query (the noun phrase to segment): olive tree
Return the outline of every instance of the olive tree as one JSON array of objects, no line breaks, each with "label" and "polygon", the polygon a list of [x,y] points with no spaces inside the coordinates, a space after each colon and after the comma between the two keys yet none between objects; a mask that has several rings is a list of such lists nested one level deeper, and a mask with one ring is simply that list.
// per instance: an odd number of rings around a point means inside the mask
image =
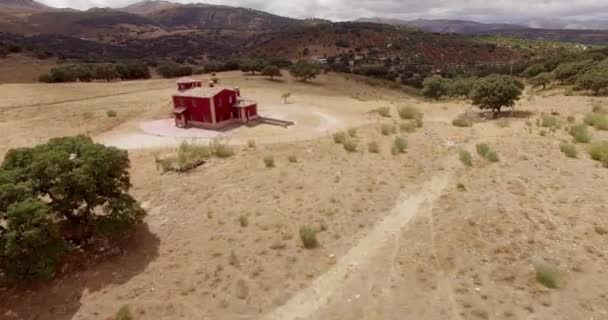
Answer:
[{"label": "olive tree", "polygon": [[291,66],[289,70],[290,74],[294,77],[300,80],[305,82],[311,79],[313,79],[320,74],[320,70],[317,65],[312,64],[305,61],[299,61]]},{"label": "olive tree", "polygon": [[553,79],[553,75],[552,74],[547,72],[543,72],[533,77],[528,80],[529,82],[532,86],[534,88],[542,87],[543,91],[545,89],[547,88],[545,87],[551,83]]},{"label": "olive tree", "polygon": [[509,76],[496,74],[488,76],[477,81],[471,94],[472,104],[482,109],[488,109],[499,113],[502,107],[513,107],[515,102],[519,100],[525,87],[523,83],[517,79]]},{"label": "olive tree", "polygon": [[608,60],[604,60],[603,62],[584,72],[579,76],[576,83],[577,87],[583,90],[588,90],[592,91],[595,95],[599,95],[602,91],[608,91]]},{"label": "olive tree", "polygon": [[430,77],[426,78],[423,83],[422,95],[428,98],[433,98],[437,100],[448,93],[449,81],[438,75]]},{"label": "olive tree", "polygon": [[267,65],[262,71],[262,75],[265,76],[270,77],[271,80],[275,78],[273,77],[281,77],[282,75],[281,71],[277,66],[271,65]]},{"label": "olive tree", "polygon": [[0,166],[0,229],[0,266],[8,276],[23,277],[52,275],[58,264],[63,248],[83,244],[92,238],[107,238],[123,234],[133,225],[142,221],[146,213],[134,198],[127,193],[131,187],[129,171],[130,163],[127,152],[95,143],[87,136],[78,136],[52,139],[48,143],[31,148],[10,149]]}]

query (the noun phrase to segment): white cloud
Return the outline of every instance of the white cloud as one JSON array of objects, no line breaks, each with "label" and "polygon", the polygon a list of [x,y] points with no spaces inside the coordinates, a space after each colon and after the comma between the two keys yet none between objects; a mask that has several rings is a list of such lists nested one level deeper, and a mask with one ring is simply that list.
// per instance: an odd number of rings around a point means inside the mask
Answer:
[{"label": "white cloud", "polygon": [[[606,0],[445,0],[293,0],[209,0],[205,3],[247,7],[282,15],[301,18],[314,17],[336,20],[348,20],[360,17],[380,17],[410,19],[423,18],[446,18],[469,19],[483,21],[522,21],[528,19],[607,19]],[[45,4],[58,7],[71,7],[79,9],[86,9],[92,7],[120,7],[139,1],[137,0],[39,0]],[[176,0],[183,3],[200,1]]]}]

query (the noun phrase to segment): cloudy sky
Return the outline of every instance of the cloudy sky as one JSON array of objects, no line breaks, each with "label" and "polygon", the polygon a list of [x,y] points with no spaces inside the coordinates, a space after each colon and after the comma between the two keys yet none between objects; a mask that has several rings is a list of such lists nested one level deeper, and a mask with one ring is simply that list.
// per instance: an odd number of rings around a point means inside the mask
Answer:
[{"label": "cloudy sky", "polygon": [[[172,2],[200,2],[252,8],[286,16],[301,18],[314,17],[335,20],[347,20],[363,17],[378,17],[407,19],[426,18],[449,18],[466,19],[489,22],[498,21],[523,21],[531,19],[556,18],[574,20],[600,19],[608,21],[608,0],[210,0],[206,1],[190,0],[176,0]],[[46,4],[57,7],[70,7],[80,9],[86,9],[92,7],[122,7],[140,0],[38,0]]]}]

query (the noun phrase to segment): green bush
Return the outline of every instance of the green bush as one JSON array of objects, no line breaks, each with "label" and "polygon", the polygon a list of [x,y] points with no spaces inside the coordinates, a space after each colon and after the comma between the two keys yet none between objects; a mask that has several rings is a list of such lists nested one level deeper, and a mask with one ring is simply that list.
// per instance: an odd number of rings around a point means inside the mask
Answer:
[{"label": "green bush", "polygon": [[578,124],[571,127],[569,132],[572,137],[573,137],[575,142],[580,143],[589,143],[591,140],[591,135],[588,130],[587,126],[583,123],[584,124]]},{"label": "green bush", "polygon": [[403,137],[395,137],[395,139],[393,143],[392,151],[393,155],[406,153],[406,152],[408,145],[407,140]]},{"label": "green bush", "polygon": [[448,93],[449,81],[440,76],[437,75],[426,78],[423,82],[422,94],[424,97],[437,99],[437,100]]},{"label": "green bush", "polygon": [[499,162],[500,160],[497,153],[487,144],[484,143],[476,145],[476,150],[479,155],[487,160],[491,162]]},{"label": "green bush", "polygon": [[536,280],[543,285],[548,288],[553,289],[558,289],[559,285],[557,273],[552,269],[546,266],[542,265],[535,265]]},{"label": "green bush", "polygon": [[566,143],[561,143],[560,145],[560,149],[567,157],[572,158],[577,158],[578,153],[577,150],[576,146],[574,144]]},{"label": "green bush", "polygon": [[316,228],[309,226],[304,226],[300,228],[299,232],[300,238],[305,249],[313,249],[318,247],[319,246],[319,242],[317,238],[318,231]]},{"label": "green bush", "polygon": [[115,320],[132,320],[134,319],[128,306],[124,305],[126,306],[121,307],[117,313],[115,317]]},{"label": "green bush", "polygon": [[469,98],[472,91],[477,80],[477,78],[472,77],[468,78],[457,78],[450,81],[448,87],[448,95],[452,98]]},{"label": "green bush", "polygon": [[459,151],[459,158],[462,163],[466,166],[468,167],[472,167],[473,163],[472,162],[472,157],[470,153],[467,150],[461,149]]},{"label": "green bush", "polygon": [[299,61],[292,65],[289,70],[290,74],[295,78],[301,81],[305,82],[311,79],[313,79],[320,74],[320,70],[317,65],[311,64],[305,61]]},{"label": "green bush", "polygon": [[545,128],[555,128],[559,127],[559,120],[558,118],[547,114],[543,114],[542,116],[541,114],[541,126]]},{"label": "green bush", "polygon": [[588,125],[592,126],[599,130],[608,130],[608,118],[606,114],[601,112],[592,112],[585,115],[584,122]]},{"label": "green bush", "polygon": [[601,142],[597,142],[593,144],[592,145],[589,151],[589,153],[592,159],[600,162],[606,167],[608,167],[608,141],[603,141]]},{"label": "green bush", "polygon": [[160,65],[156,69],[157,73],[164,78],[174,78],[178,77],[191,76],[193,73],[193,68],[188,66],[184,66],[179,64],[173,63],[165,63]]}]

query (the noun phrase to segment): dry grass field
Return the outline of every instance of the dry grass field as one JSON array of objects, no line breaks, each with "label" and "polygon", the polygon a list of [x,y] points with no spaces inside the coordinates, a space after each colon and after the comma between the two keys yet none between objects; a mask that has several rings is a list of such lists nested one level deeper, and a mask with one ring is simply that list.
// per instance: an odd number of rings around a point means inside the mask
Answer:
[{"label": "dry grass field", "polygon": [[[297,124],[291,128],[260,126],[238,128],[229,139],[237,154],[227,159],[214,159],[185,174],[160,174],[155,165],[154,156],[174,149],[131,149],[133,194],[149,212],[146,222],[123,251],[105,260],[82,262],[82,267],[51,282],[24,288],[0,288],[0,319],[113,319],[120,307],[127,306],[135,319],[341,319],[608,319],[608,277],[604,271],[608,262],[608,170],[587,155],[588,145],[577,144],[578,158],[567,158],[560,150],[560,143],[572,140],[566,129],[596,105],[608,105],[608,100],[564,95],[559,90],[525,95],[513,117],[481,121],[468,128],[453,127],[452,120],[471,107],[467,103],[450,101],[426,102],[397,91],[367,85],[335,74],[325,75],[306,85],[288,77],[278,82],[236,73],[219,74],[222,85],[240,87],[244,95],[260,102],[260,110],[288,117]],[[37,144],[56,136],[86,133],[105,143],[122,146],[135,139],[149,139],[138,132],[137,123],[167,117],[175,80],[151,80],[117,83],[0,85],[0,156],[10,148]],[[413,105],[424,113],[423,126],[412,132],[401,132],[397,107]],[[301,227],[318,229],[318,248],[305,249],[300,238]],[[499,162],[488,161],[476,153],[476,144],[486,143],[498,154]],[[398,136],[408,140],[405,153],[391,152]],[[542,128],[542,113],[553,114],[559,125]],[[463,148],[472,154],[471,168],[459,161]],[[331,134],[344,130],[349,143],[337,144]],[[389,106],[392,118],[381,117],[370,111]],[[608,140],[608,133],[591,129],[594,141]],[[291,91],[290,104],[281,104],[281,93]],[[274,160],[274,167],[266,167],[267,158]],[[555,280],[555,290],[543,285]],[[108,110],[116,111],[117,117],[107,117]],[[355,152],[345,150],[355,144]]]}]

